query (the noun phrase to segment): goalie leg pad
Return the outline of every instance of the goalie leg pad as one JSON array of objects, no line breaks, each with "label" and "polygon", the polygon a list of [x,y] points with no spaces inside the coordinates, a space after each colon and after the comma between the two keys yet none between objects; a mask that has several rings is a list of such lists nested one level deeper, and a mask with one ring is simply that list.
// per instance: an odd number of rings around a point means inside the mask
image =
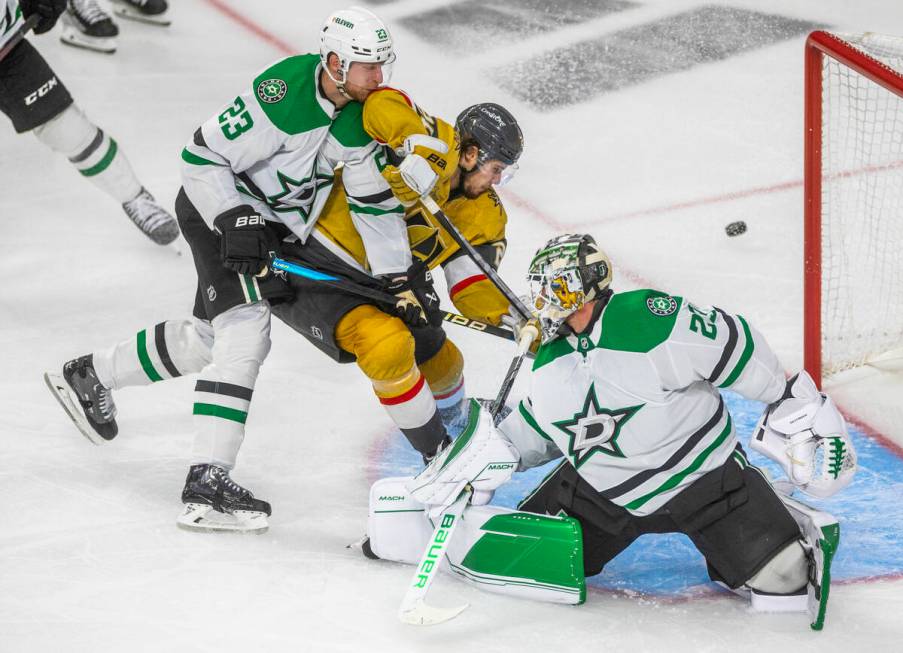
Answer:
[{"label": "goalie leg pad", "polygon": [[[575,519],[530,514],[493,506],[467,506],[447,553],[448,568],[466,581],[486,591],[524,598],[566,604],[580,604],[586,600],[581,527]],[[434,528],[421,503],[412,498],[406,487],[411,478],[387,478],[377,482],[371,487],[368,527],[371,551],[379,558],[417,565]]]},{"label": "goalie leg pad", "polygon": [[830,587],[830,575],[832,561],[839,545],[840,529],[837,520],[830,514],[818,510],[784,495],[778,494],[799,526],[803,536],[803,546],[809,559],[808,600],[808,610],[812,630],[822,630],[824,623]]}]

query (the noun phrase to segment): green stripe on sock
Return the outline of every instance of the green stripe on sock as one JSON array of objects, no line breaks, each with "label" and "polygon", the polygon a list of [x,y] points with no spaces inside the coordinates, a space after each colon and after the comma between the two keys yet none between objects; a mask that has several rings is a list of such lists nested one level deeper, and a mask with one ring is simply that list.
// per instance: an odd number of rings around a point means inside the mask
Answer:
[{"label": "green stripe on sock", "polygon": [[108,150],[102,159],[98,163],[91,167],[83,170],[80,170],[81,174],[87,177],[94,176],[102,172],[109,167],[116,155],[118,147],[116,141],[111,138]]},{"label": "green stripe on sock", "polygon": [[202,415],[222,418],[244,424],[247,418],[247,412],[226,407],[203,403],[194,403],[193,415]]},{"label": "green stripe on sock", "polygon": [[152,363],[147,350],[146,341],[147,339],[146,330],[143,330],[138,333],[137,340],[137,354],[143,369],[151,381],[155,382],[163,380],[162,376],[157,372]]},{"label": "green stripe on sock", "polygon": [[694,460],[688,467],[674,475],[660,486],[651,492],[627,504],[625,508],[632,509],[636,509],[648,502],[652,498],[669,490],[675,487],[687,476],[698,469],[703,463],[726,439],[731,431],[731,420],[729,415],[727,423],[723,430],[715,440],[703,451]]},{"label": "green stripe on sock", "polygon": [[727,379],[718,386],[722,388],[729,386],[735,382],[745,368],[752,355],[754,348],[754,342],[748,324],[741,315],[736,315],[742,325],[746,342],[744,349],[737,364]]}]

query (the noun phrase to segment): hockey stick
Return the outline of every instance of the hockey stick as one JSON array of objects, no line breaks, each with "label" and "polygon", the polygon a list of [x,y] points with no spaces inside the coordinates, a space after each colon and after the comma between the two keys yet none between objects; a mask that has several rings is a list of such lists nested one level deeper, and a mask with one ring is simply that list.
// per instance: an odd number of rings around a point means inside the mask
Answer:
[{"label": "hockey stick", "polygon": [[10,51],[12,51],[27,34],[30,31],[40,22],[41,18],[38,14],[31,14],[10,38],[8,42],[0,50],[0,62],[4,59]]},{"label": "hockey stick", "polygon": [[[269,267],[274,270],[280,270],[309,280],[321,282],[327,285],[385,304],[392,305],[396,304],[397,298],[390,294],[355,282],[350,280],[323,272],[307,266],[278,257],[274,257],[271,261]],[[514,340],[515,336],[510,330],[468,318],[460,314],[446,311],[442,318],[446,322],[509,340]]]},{"label": "hockey stick", "polygon": [[[450,620],[465,610],[470,604],[465,604],[449,608],[438,608],[425,603],[426,596],[432,582],[437,574],[456,527],[473,492],[472,486],[466,485],[453,503],[444,510],[421,558],[399,609],[399,619],[404,623],[415,625],[434,625]],[[535,326],[529,324],[522,329],[518,343],[517,350],[500,388],[499,392],[490,409],[493,425],[498,425],[500,414],[520,367],[522,360],[528,352],[531,344],[539,334]]]},{"label": "hockey stick", "polygon": [[478,267],[505,297],[526,322],[535,317],[512,290],[505,284],[496,271],[475,249],[471,243],[465,238],[451,222],[431,196],[427,195],[421,198],[421,202],[424,208],[430,212],[458,245],[473,261]]}]

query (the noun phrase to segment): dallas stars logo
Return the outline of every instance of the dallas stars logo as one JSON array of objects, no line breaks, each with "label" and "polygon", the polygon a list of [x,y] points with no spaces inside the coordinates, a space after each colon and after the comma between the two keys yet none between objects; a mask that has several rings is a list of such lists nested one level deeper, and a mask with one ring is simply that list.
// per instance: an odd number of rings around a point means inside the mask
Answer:
[{"label": "dallas stars logo", "polygon": [[285,212],[298,211],[305,223],[309,220],[309,210],[319,192],[332,186],[334,180],[333,176],[315,172],[312,176],[302,180],[295,180],[282,172],[277,170],[277,178],[284,191],[267,197],[267,202],[271,209],[277,212]]},{"label": "dallas stars logo", "polygon": [[582,410],[574,414],[573,418],[552,423],[558,428],[569,435],[570,439],[568,453],[572,460],[575,468],[578,468],[597,452],[620,458],[625,457],[619,446],[617,441],[623,426],[632,416],[642,408],[644,404],[613,410],[600,407],[593,383],[587,393]]}]

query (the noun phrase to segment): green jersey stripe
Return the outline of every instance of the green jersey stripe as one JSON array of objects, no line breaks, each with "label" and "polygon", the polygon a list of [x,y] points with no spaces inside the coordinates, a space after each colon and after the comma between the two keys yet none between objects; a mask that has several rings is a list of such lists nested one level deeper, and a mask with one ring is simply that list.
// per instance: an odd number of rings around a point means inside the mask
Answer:
[{"label": "green jersey stripe", "polygon": [[754,350],[754,342],[748,324],[742,316],[738,315],[736,316],[743,328],[745,340],[745,347],[734,369],[725,381],[718,386],[722,388],[727,387],[734,383],[743,371],[746,365],[750,359]]},{"label": "green jersey stripe", "polygon": [[97,175],[107,169],[117,154],[118,147],[116,141],[111,138],[109,147],[103,158],[98,163],[91,167],[80,171],[83,176],[89,177]]},{"label": "green jersey stripe", "polygon": [[188,164],[201,166],[206,165],[210,165],[224,167],[224,164],[217,163],[204,158],[190,152],[187,148],[183,148],[181,155],[182,160]]},{"label": "green jersey stripe", "polygon": [[237,422],[243,424],[245,423],[248,415],[246,411],[210,404],[202,403],[194,403],[193,415],[199,415],[217,417]]},{"label": "green jersey stripe", "polygon": [[656,496],[672,489],[678,485],[685,478],[690,474],[697,470],[714,451],[718,449],[728,437],[731,432],[732,424],[729,413],[725,428],[711,444],[698,455],[688,467],[673,476],[660,486],[651,492],[630,502],[625,506],[627,509],[634,510],[640,507]]},{"label": "green jersey stripe", "polygon": [[520,413],[529,426],[538,434],[545,439],[549,441],[553,441],[551,437],[544,432],[530,412],[527,410],[523,400],[517,405]]},{"label": "green jersey stripe", "polygon": [[144,371],[152,382],[162,381],[163,379],[153,365],[147,349],[147,334],[145,329],[138,333],[137,340],[137,354],[142,367]]},{"label": "green jersey stripe", "polygon": [[351,211],[355,213],[373,215],[403,215],[405,211],[403,206],[399,205],[397,207],[386,209],[370,206],[365,206],[354,203],[349,199],[348,204]]}]

